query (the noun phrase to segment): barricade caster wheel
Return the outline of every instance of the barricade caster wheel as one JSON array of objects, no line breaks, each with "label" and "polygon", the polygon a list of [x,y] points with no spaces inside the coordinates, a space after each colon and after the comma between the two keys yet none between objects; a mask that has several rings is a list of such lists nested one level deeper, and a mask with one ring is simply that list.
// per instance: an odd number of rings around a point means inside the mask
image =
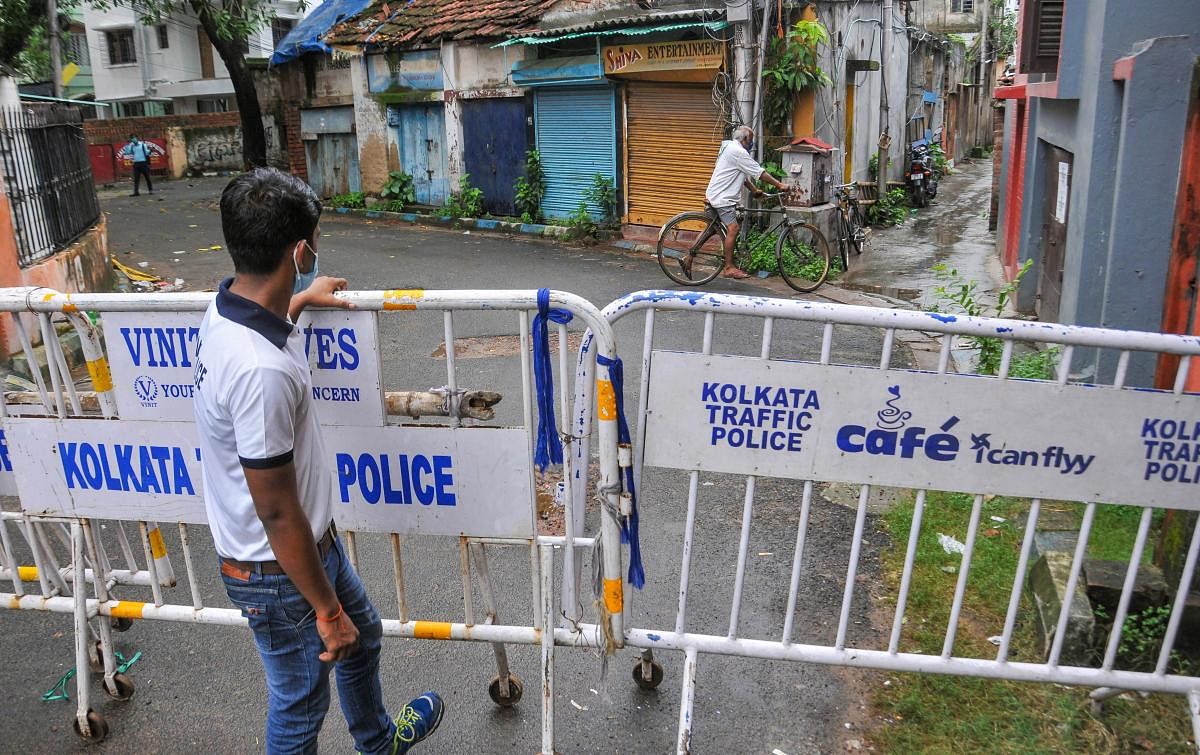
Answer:
[{"label": "barricade caster wheel", "polygon": [[102,685],[106,693],[115,700],[120,701],[127,701],[133,697],[135,690],[135,686],[130,677],[123,673],[116,673],[113,678],[113,682],[114,690],[110,690],[106,684]]},{"label": "barricade caster wheel", "polygon": [[507,697],[501,695],[500,678],[498,675],[491,680],[488,687],[489,695],[494,703],[502,707],[510,707],[519,702],[523,694],[523,685],[518,676],[510,673],[508,677],[509,693]]},{"label": "barricade caster wheel", "polygon": [[664,674],[662,665],[656,661],[650,661],[650,678],[643,677],[643,660],[639,658],[635,663],[632,670],[632,677],[639,688],[643,690],[655,690],[663,680]]},{"label": "barricade caster wheel", "polygon": [[115,618],[111,620],[111,628],[118,632],[124,632],[130,629],[133,625],[133,621],[132,619],[121,617],[123,618]]},{"label": "barricade caster wheel", "polygon": [[81,730],[78,718],[73,719],[73,726],[77,735],[86,740],[92,742],[99,742],[105,739],[110,731],[106,720],[101,714],[89,708],[86,715],[89,729],[89,733],[85,734]]}]

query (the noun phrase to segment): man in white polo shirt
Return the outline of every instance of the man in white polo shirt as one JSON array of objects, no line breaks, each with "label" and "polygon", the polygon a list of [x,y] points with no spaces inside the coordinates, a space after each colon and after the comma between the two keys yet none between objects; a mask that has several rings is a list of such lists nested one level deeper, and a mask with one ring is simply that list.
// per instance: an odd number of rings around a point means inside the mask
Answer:
[{"label": "man in white polo shirt", "polygon": [[333,294],[346,287],[345,279],[317,278],[316,240],[321,203],[303,181],[274,169],[258,169],[235,178],[225,189],[220,202],[223,231],[237,276],[222,283],[201,325],[194,402],[203,462],[205,503],[227,593],[250,623],[266,674],[268,690],[266,749],[268,753],[315,753],[317,737],[329,703],[328,672],[334,668],[341,704],[358,752],[401,754],[436,730],[443,712],[443,701],[431,691],[411,701],[393,722],[385,710],[378,671],[383,624],[346,556],[333,525],[333,491],[331,470],[312,402],[310,368],[295,320],[306,306],[351,306]]},{"label": "man in white polo shirt", "polygon": [[[706,202],[718,216],[725,228],[723,276],[736,279],[745,279],[750,275],[736,266],[733,257],[740,225],[737,221],[735,208],[744,186],[756,196],[762,196],[763,192],[752,183],[752,179],[759,179],[774,186],[784,192],[787,187],[768,173],[750,154],[753,144],[754,133],[752,129],[743,125],[734,129],[731,139],[722,142],[714,171],[706,191]],[[691,273],[691,258],[682,263],[689,278]]]}]

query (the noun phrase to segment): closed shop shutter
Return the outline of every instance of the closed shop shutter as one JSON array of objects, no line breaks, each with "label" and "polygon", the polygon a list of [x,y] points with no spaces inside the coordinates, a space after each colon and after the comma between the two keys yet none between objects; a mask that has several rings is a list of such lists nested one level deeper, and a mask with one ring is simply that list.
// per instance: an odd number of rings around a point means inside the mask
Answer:
[{"label": "closed shop shutter", "polygon": [[711,88],[663,83],[630,81],[627,88],[628,223],[659,226],[680,212],[701,209],[723,135],[718,111],[713,102]]},{"label": "closed shop shutter", "polygon": [[[596,87],[539,88],[535,100],[535,116],[537,144],[546,178],[546,188],[542,204],[542,213],[548,218],[565,218],[576,210],[598,172],[615,182],[616,150],[615,118],[613,89],[608,85]],[[599,218],[601,209],[589,202],[587,207],[594,217]]]}]

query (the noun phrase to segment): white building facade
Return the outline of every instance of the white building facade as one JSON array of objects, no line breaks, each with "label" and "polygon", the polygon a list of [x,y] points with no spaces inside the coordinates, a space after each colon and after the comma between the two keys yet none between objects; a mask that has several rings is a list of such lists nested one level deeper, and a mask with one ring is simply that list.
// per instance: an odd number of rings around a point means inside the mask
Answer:
[{"label": "white building facade", "polygon": [[[114,103],[101,117],[120,117],[217,112],[236,109],[233,87],[224,64],[196,18],[180,13],[171,14],[157,24],[143,24],[131,7],[123,5],[100,12],[85,4],[83,9],[96,101]],[[276,19],[248,37],[245,53],[247,58],[269,58],[277,44],[303,16],[294,0],[275,2]],[[307,7],[310,11],[318,3],[309,3]]]}]

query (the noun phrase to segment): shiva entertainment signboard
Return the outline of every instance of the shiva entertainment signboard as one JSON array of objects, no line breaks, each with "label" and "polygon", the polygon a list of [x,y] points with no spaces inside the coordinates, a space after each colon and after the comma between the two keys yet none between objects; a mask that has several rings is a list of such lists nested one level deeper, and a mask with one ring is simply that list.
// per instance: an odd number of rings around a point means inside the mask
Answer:
[{"label": "shiva entertainment signboard", "polygon": [[657,351],[652,354],[648,402],[645,464],[667,468],[1017,496],[1200,509],[1200,396],[956,375]]},{"label": "shiva entertainment signboard", "polygon": [[[103,315],[102,323],[119,415],[124,419],[192,422],[195,361],[203,312],[135,313],[110,312]],[[336,310],[305,311],[297,322],[312,369],[312,391],[320,422],[324,425],[383,426],[385,419],[377,329],[377,315],[374,311]]]},{"label": "shiva entertainment signboard", "polygon": [[[330,426],[323,433],[332,475],[335,521],[345,530],[527,539],[534,536],[534,508],[528,434],[521,428],[350,427]],[[206,523],[200,451],[194,423],[88,419],[8,418],[6,426],[17,484],[25,512],[114,519]]]}]

